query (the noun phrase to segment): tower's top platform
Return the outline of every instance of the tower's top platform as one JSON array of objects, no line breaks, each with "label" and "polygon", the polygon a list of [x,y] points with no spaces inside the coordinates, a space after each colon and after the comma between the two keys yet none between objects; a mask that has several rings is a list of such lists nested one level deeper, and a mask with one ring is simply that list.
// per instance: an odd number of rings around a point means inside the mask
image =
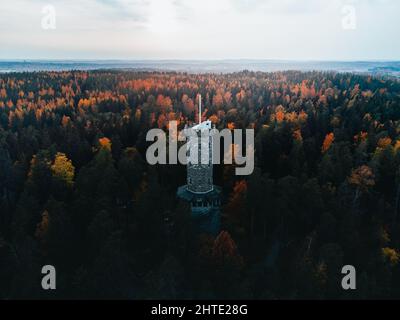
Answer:
[{"label": "tower's top platform", "polygon": [[204,121],[196,125],[191,128],[193,130],[199,131],[206,130],[210,130],[212,128],[212,124],[210,120],[205,120],[207,121]]}]

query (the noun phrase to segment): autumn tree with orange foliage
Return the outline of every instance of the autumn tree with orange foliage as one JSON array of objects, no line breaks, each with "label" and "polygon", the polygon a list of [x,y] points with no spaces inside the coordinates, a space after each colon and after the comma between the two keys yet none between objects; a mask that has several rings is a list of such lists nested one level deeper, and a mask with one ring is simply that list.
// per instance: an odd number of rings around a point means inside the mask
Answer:
[{"label": "autumn tree with orange foliage", "polygon": [[322,145],[321,152],[323,153],[327,152],[334,141],[335,138],[333,133],[330,133],[326,135]]},{"label": "autumn tree with orange foliage", "polygon": [[111,140],[109,138],[105,137],[103,137],[98,140],[100,148],[101,148],[111,151]]},{"label": "autumn tree with orange foliage", "polygon": [[233,188],[233,190],[230,196],[228,204],[226,206],[224,211],[230,224],[237,226],[236,232],[242,235],[245,231],[244,225],[248,223],[246,220],[245,200],[247,189],[247,183],[244,179],[236,182]]},{"label": "autumn tree with orange foliage", "polygon": [[237,246],[228,231],[221,231],[214,241],[211,237],[202,236],[202,246],[200,251],[202,262],[204,263],[202,272],[208,274],[209,274],[211,282],[210,284],[215,290],[217,297],[225,297],[234,296],[238,288],[238,281],[240,277],[240,273],[244,266],[244,260],[238,252]]}]

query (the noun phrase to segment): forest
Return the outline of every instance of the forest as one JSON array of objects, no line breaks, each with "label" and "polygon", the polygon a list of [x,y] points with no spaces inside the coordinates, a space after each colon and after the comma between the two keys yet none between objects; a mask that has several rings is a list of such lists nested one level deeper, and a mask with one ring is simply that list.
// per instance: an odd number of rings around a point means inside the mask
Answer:
[{"label": "forest", "polygon": [[[91,71],[25,72],[0,74],[0,299],[371,299],[400,298],[400,80],[350,73],[289,71],[268,73],[244,71],[230,74],[96,70]],[[149,165],[146,161],[146,134],[150,128],[168,129],[168,121],[176,120],[180,128],[197,121],[197,94],[203,97],[203,117],[211,120],[218,129],[255,129],[255,171],[249,176],[235,176],[235,165],[214,165],[214,183],[222,188],[221,231],[217,236],[195,233],[189,205],[176,197],[176,188],[185,184],[186,168],[182,165]],[[57,272],[57,290],[44,291],[40,286],[42,265],[55,265]],[[357,271],[357,290],[344,291],[341,286],[343,265],[353,265]]]}]

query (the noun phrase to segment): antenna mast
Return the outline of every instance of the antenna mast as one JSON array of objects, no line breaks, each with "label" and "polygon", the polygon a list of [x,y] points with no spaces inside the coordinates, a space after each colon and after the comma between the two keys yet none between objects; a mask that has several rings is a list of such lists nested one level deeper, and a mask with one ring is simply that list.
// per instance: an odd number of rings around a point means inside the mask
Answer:
[{"label": "antenna mast", "polygon": [[201,105],[202,99],[200,93],[199,95],[199,124],[201,124],[202,113],[201,112]]}]

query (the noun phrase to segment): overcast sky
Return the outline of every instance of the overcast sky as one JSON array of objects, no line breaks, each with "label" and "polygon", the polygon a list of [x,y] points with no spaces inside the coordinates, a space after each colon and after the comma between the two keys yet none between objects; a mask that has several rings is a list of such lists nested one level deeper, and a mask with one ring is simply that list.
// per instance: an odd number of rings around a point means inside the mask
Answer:
[{"label": "overcast sky", "polygon": [[[0,0],[0,59],[240,59],[329,60],[400,60],[400,0],[394,0],[117,0]],[[46,29],[51,23],[47,15],[50,11],[41,11],[48,5],[54,6],[56,17],[56,29]],[[42,28],[43,20],[47,27]]]}]

